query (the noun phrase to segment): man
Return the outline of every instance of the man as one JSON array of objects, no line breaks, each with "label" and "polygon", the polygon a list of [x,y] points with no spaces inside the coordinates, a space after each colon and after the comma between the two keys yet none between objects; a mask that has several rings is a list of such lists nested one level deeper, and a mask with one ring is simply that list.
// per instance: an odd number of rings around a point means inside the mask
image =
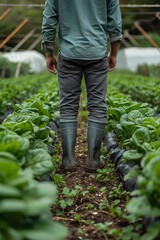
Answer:
[{"label": "man", "polygon": [[[73,169],[76,167],[75,152],[77,129],[77,120],[79,105],[79,101],[81,90],[81,84],[82,76],[84,75],[87,90],[88,106],[89,115],[88,120],[87,140],[88,146],[88,155],[84,166],[89,169],[94,170],[103,166],[100,160],[100,153],[101,143],[106,123],[106,83],[107,71],[111,71],[115,69],[117,58],[117,54],[120,44],[121,38],[121,15],[118,0],[46,0],[43,16],[42,29],[42,45],[46,56],[47,66],[48,70],[53,74],[57,74],[57,62],[54,53],[56,34],[56,29],[58,25],[59,56],[58,63],[58,77],[60,93],[60,125],[63,154],[61,167],[66,170]],[[107,38],[109,38],[110,46],[110,53],[107,60]]]}]

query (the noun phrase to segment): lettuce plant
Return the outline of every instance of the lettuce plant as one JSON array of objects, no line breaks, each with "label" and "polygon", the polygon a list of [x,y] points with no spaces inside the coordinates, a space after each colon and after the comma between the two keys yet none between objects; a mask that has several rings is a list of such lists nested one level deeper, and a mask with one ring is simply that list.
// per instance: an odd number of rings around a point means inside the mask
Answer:
[{"label": "lettuce plant", "polygon": [[57,189],[53,184],[44,182],[38,182],[33,179],[32,172],[28,170],[23,171],[17,162],[14,161],[8,157],[8,159],[4,158],[1,155],[0,160],[0,239],[5,240],[45,240],[62,240],[67,235],[67,231],[65,227],[59,224],[52,222],[51,215],[49,211],[50,206],[55,203],[57,194]]}]

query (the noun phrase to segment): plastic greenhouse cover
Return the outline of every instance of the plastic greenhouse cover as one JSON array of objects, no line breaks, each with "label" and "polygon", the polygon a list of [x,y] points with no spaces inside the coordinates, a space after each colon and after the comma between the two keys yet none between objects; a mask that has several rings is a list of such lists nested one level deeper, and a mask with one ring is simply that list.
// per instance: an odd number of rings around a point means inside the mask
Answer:
[{"label": "plastic greenhouse cover", "polygon": [[160,65],[160,49],[152,48],[138,48],[135,47],[131,48],[125,48],[119,51],[118,56],[117,70],[118,69],[123,70],[127,70],[136,71],[138,66],[143,64],[152,65]]},{"label": "plastic greenhouse cover", "polygon": [[34,50],[24,50],[26,51],[21,51],[5,53],[0,55],[0,57],[4,57],[8,59],[9,61],[13,62],[28,63],[30,66],[30,71],[33,72],[41,72],[45,70],[46,68],[46,64],[45,57],[40,53]]}]

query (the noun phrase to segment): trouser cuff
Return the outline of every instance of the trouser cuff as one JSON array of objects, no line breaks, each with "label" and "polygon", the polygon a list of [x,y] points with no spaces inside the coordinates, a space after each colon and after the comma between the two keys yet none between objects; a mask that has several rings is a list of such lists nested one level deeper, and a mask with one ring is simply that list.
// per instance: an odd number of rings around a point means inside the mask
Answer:
[{"label": "trouser cuff", "polygon": [[75,119],[76,120],[72,119],[60,119],[60,123],[73,123],[71,122],[76,123],[78,121]]}]

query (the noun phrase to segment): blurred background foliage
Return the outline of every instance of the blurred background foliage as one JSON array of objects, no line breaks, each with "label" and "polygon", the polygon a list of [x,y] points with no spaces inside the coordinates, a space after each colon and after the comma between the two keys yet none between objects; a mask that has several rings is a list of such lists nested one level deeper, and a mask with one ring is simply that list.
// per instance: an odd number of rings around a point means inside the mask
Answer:
[{"label": "blurred background foliage", "polygon": [[[9,51],[27,34],[33,29],[35,30],[34,35],[27,40],[25,44],[21,47],[24,49],[28,49],[35,40],[40,36],[41,32],[41,27],[43,11],[43,7],[22,7],[24,6],[18,7],[14,6],[11,10],[9,14],[0,22],[0,43],[21,23],[23,19],[28,18],[29,20],[21,30],[13,37],[9,40],[5,47],[1,51]],[[158,10],[160,13],[160,9],[156,8],[121,8],[122,12],[123,24],[123,29],[130,29],[134,28],[134,21],[145,21],[150,20],[155,17],[155,14]],[[0,4],[44,4],[45,0],[1,0]],[[159,0],[120,0],[120,4],[160,4]],[[147,40],[143,36],[139,34],[138,40],[142,46],[147,47],[151,46]],[[150,33],[152,38],[160,45],[160,40],[159,33],[151,31]],[[0,6],[0,14],[1,16],[8,7],[9,6]],[[35,48],[35,50],[41,51],[41,46],[40,41]]]}]

